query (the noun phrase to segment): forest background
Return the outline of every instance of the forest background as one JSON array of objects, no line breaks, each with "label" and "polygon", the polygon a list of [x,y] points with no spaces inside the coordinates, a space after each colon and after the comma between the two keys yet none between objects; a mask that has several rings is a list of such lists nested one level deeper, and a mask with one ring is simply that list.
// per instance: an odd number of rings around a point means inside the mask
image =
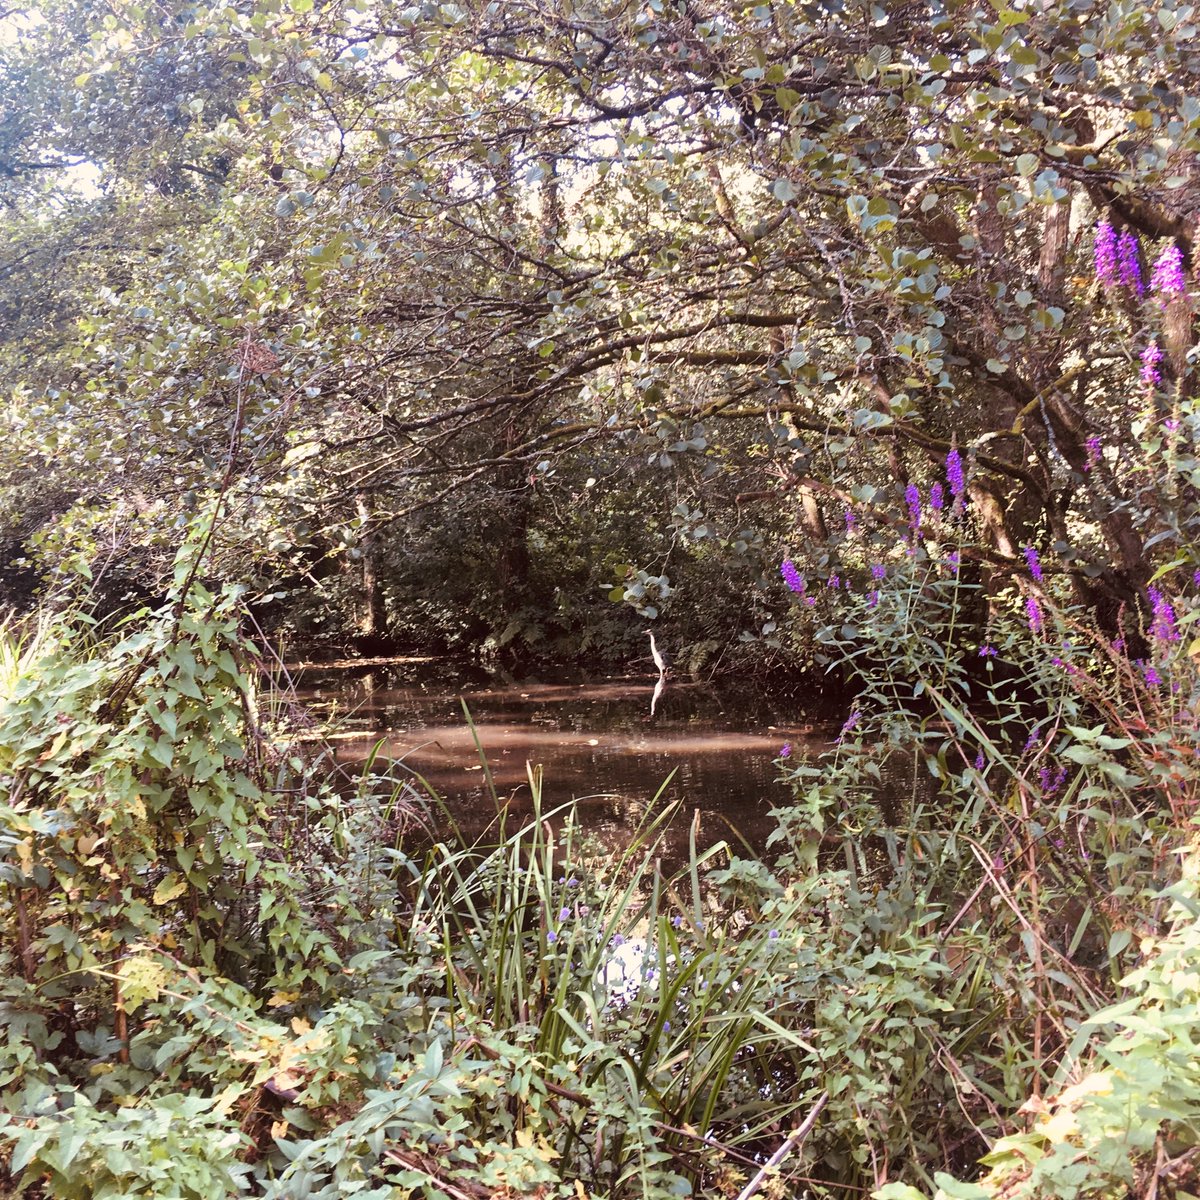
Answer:
[{"label": "forest background", "polygon": [[[1194,832],[1200,601],[1194,242],[1200,205],[1200,43],[1192,4],[1064,0],[1022,3],[390,3],[386,0],[258,0],[229,4],[44,2],[0,13],[0,419],[4,704],[0,710],[1,1164],[16,1195],[743,1196],[747,1187],[888,1198],[1194,1192],[1200,1084]],[[680,672],[823,680],[854,706],[827,762],[779,764],[794,790],[769,863],[695,850],[681,875],[663,876],[654,820],[613,863],[574,827],[507,829],[488,846],[415,838],[403,823],[413,798],[384,771],[342,787],[260,698],[265,646],[280,636],[368,653],[412,645],[504,661],[623,661],[642,654],[645,623],[669,629]],[[642,946],[640,987],[618,1002],[604,984],[615,939]],[[879,778],[889,754],[910,764],[911,800],[887,802]]]}]

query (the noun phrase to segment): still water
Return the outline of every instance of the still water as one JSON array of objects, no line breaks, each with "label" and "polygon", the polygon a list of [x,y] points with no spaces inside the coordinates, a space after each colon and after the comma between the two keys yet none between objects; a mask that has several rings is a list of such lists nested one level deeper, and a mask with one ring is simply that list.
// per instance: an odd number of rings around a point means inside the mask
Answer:
[{"label": "still water", "polygon": [[[575,799],[582,826],[615,847],[625,844],[641,820],[674,800],[681,806],[663,849],[670,858],[686,850],[690,827],[697,812],[702,846],[724,839],[748,853],[761,851],[775,825],[768,812],[791,798],[775,760],[786,742],[797,756],[820,752],[837,734],[838,716],[828,711],[813,718],[817,699],[769,698],[760,691],[671,679],[651,712],[656,676],[581,677],[558,674],[512,679],[429,659],[396,659],[307,666],[293,672],[300,701],[320,716],[336,716],[341,731],[335,744],[339,761],[351,770],[377,746],[399,775],[423,780],[441,796],[465,834],[480,837],[496,822],[498,807],[506,811],[510,830],[533,810],[526,764],[543,768],[543,812]],[[468,708],[499,800],[493,799],[462,704]]]}]

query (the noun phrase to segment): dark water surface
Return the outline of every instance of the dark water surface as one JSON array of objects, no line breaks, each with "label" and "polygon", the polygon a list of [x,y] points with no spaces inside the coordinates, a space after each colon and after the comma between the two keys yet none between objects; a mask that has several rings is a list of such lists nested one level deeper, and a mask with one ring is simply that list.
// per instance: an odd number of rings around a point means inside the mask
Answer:
[{"label": "dark water surface", "polygon": [[623,845],[648,812],[674,800],[681,803],[665,848],[670,857],[686,849],[694,812],[699,812],[701,844],[743,839],[751,851],[761,851],[774,825],[768,810],[789,801],[791,791],[779,782],[776,758],[785,742],[799,755],[823,750],[836,735],[839,717],[827,711],[814,718],[819,698],[770,698],[753,689],[670,679],[651,716],[655,676],[580,677],[558,674],[512,680],[469,670],[452,663],[410,659],[306,667],[294,673],[300,700],[318,713],[339,718],[338,759],[348,766],[365,760],[377,743],[399,772],[422,776],[444,799],[465,834],[478,836],[496,821],[497,812],[461,702],[468,707],[509,826],[533,812],[526,763],[543,768],[543,812],[575,798],[583,826],[613,846]]}]

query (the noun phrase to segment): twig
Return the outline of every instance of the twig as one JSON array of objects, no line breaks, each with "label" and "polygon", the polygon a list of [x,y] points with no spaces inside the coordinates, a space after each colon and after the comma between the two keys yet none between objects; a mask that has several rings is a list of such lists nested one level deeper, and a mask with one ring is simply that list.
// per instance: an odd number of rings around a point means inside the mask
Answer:
[{"label": "twig", "polygon": [[801,1143],[812,1129],[820,1113],[828,1102],[829,1097],[827,1092],[822,1092],[801,1125],[795,1129],[760,1169],[755,1176],[738,1195],[737,1200],[749,1200],[761,1187],[771,1172]]}]

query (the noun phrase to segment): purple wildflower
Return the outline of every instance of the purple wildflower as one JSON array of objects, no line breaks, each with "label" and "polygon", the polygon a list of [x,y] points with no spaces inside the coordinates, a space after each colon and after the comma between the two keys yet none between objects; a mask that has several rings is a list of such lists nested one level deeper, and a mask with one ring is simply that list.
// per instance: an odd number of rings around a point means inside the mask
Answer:
[{"label": "purple wildflower", "polygon": [[944,493],[942,485],[936,481],[930,488],[929,499],[929,507],[936,512],[941,512],[944,507]]},{"label": "purple wildflower", "polygon": [[1163,358],[1163,353],[1157,342],[1151,341],[1143,350],[1140,357],[1141,366],[1140,377],[1141,382],[1148,387],[1157,386],[1161,381],[1161,373],[1159,366]]},{"label": "purple wildflower", "polygon": [[976,771],[983,771],[985,764],[985,757],[983,752],[981,749],[977,754],[973,764]]},{"label": "purple wildflower", "polygon": [[791,756],[792,752],[792,747],[791,743],[785,743],[780,749],[778,757],[785,759]]},{"label": "purple wildflower", "polygon": [[905,498],[909,513],[911,525],[915,530],[919,528],[921,520],[921,501],[919,489],[915,484],[910,483],[905,490]]},{"label": "purple wildflower", "polygon": [[1180,639],[1175,624],[1175,616],[1172,605],[1162,592],[1151,586],[1147,592],[1152,605],[1151,636],[1161,641],[1175,641]]},{"label": "purple wildflower", "polygon": [[980,657],[996,657],[998,652],[995,647],[989,644],[985,644],[980,647],[978,652]]},{"label": "purple wildflower", "polygon": [[877,607],[880,599],[880,592],[877,588],[868,594],[868,607],[873,609],[873,608]]},{"label": "purple wildflower", "polygon": [[1040,633],[1043,625],[1043,614],[1039,603],[1036,597],[1031,596],[1026,599],[1026,609],[1030,631],[1034,633]]},{"label": "purple wildflower", "polygon": [[565,921],[570,917],[571,911],[569,907],[562,907],[558,917],[559,921]]},{"label": "purple wildflower", "polygon": [[1183,256],[1178,246],[1171,244],[1166,247],[1159,256],[1154,265],[1151,278],[1151,288],[1164,300],[1169,300],[1186,292],[1186,282],[1183,266]]},{"label": "purple wildflower", "polygon": [[962,458],[957,448],[952,448],[949,452],[946,459],[946,476],[951,492],[955,499],[956,507],[961,507],[965,490],[965,479]]},{"label": "purple wildflower", "polygon": [[1043,574],[1038,554],[1035,548],[1031,546],[1024,547],[1023,553],[1027,563],[1029,571],[1033,579],[1040,583],[1044,582]]},{"label": "purple wildflower", "polygon": [[1158,672],[1153,666],[1145,665],[1143,668],[1144,680],[1148,686],[1158,686],[1163,682]]},{"label": "purple wildflower", "polygon": [[1030,731],[1024,746],[1024,750],[1026,753],[1041,743],[1040,731],[1035,728]]},{"label": "purple wildflower", "polygon": [[1145,285],[1142,278],[1138,238],[1130,230],[1124,230],[1120,235],[1117,245],[1119,283],[1133,291],[1140,297],[1145,294]]},{"label": "purple wildflower", "polygon": [[1110,222],[1103,220],[1096,225],[1093,248],[1095,273],[1098,280],[1104,288],[1111,289],[1117,285],[1117,236]]},{"label": "purple wildflower", "polygon": [[768,934],[769,940],[777,940],[780,935],[778,929],[771,929]]},{"label": "purple wildflower", "polygon": [[625,940],[624,936],[618,933],[613,936],[610,941],[610,945],[615,948],[619,948],[625,944]]},{"label": "purple wildflower", "polygon": [[[880,564],[875,564],[871,566],[871,575],[874,580],[883,580],[886,576],[886,567]],[[1196,573],[1200,576],[1200,570]]]},{"label": "purple wildflower", "polygon": [[558,939],[558,934],[553,930],[548,932],[547,937],[547,942],[551,944],[555,943]]},{"label": "purple wildflower", "polygon": [[677,930],[681,928],[683,923],[683,919],[681,915],[677,914],[671,918],[672,927]]},{"label": "purple wildflower", "polygon": [[842,726],[841,733],[843,736],[856,728],[859,722],[860,716],[859,712],[855,709],[849,716]]},{"label": "purple wildflower", "polygon": [[953,570],[957,571],[961,564],[961,555],[956,551],[952,551],[946,554],[945,559],[946,564]]},{"label": "purple wildflower", "polygon": [[839,587],[841,582],[840,577],[836,572],[828,577],[827,583],[827,587],[835,590]]},{"label": "purple wildflower", "polygon": [[852,509],[846,509],[844,515],[845,528],[847,533],[853,532],[855,528],[857,520],[856,516]]},{"label": "purple wildflower", "polygon": [[1087,461],[1085,466],[1085,470],[1091,470],[1099,463],[1102,451],[1102,443],[1101,438],[1097,435],[1093,434],[1087,438],[1086,442],[1087,454]]},{"label": "purple wildflower", "polygon": [[1200,568],[1197,568],[1193,575],[1193,583],[1195,586],[1200,587]]},{"label": "purple wildflower", "polygon": [[780,574],[788,587],[793,593],[801,594],[805,592],[805,582],[791,559],[784,559],[780,567]]}]

